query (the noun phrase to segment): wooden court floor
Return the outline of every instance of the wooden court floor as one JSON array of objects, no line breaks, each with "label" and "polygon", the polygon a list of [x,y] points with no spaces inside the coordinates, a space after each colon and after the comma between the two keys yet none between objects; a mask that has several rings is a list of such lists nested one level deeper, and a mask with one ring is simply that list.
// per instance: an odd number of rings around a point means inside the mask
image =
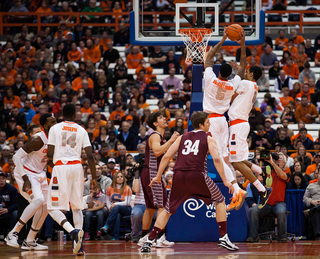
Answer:
[{"label": "wooden court floor", "polygon": [[231,252],[217,247],[217,243],[177,243],[171,248],[153,249],[151,255],[140,255],[137,244],[123,241],[88,241],[84,242],[85,256],[79,257],[75,257],[71,252],[71,241],[62,244],[57,241],[44,243],[49,246],[49,251],[28,251],[12,248],[2,243],[0,245],[0,259],[28,259],[63,258],[67,259],[72,258],[88,258],[92,259],[99,258],[129,258],[133,259],[146,258],[154,258],[167,259],[171,258],[194,259],[206,258],[215,259],[238,259],[242,258],[251,259],[269,259],[273,258],[282,259],[307,259],[320,258],[320,241],[297,241],[294,243],[289,242],[286,244],[275,241],[271,243],[262,242],[253,244],[239,243],[235,243],[239,246],[240,250],[236,252]]}]

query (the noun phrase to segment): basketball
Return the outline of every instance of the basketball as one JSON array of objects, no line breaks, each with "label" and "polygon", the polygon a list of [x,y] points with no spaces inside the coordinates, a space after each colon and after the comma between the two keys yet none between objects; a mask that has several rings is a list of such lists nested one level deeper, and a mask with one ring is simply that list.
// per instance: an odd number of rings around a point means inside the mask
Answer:
[{"label": "basketball", "polygon": [[229,26],[228,26],[227,30],[228,38],[233,41],[238,41],[240,38],[239,32],[244,31],[242,27],[238,24],[233,24]]}]

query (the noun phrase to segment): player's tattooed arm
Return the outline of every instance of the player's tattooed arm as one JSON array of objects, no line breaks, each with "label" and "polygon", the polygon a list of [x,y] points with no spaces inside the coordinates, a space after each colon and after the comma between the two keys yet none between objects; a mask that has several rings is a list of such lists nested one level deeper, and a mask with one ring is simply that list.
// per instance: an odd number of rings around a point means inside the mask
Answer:
[{"label": "player's tattooed arm", "polygon": [[227,27],[225,27],[223,37],[220,42],[210,49],[210,50],[207,55],[205,62],[205,70],[208,67],[213,67],[214,61],[214,57],[216,54],[220,49],[222,45],[227,38]]},{"label": "player's tattooed arm", "polygon": [[242,80],[244,77],[246,66],[246,51],[245,40],[245,36],[244,32],[241,32],[241,36],[239,41],[236,42],[239,43],[241,47],[240,65],[240,66],[237,72],[237,75],[241,77]]}]

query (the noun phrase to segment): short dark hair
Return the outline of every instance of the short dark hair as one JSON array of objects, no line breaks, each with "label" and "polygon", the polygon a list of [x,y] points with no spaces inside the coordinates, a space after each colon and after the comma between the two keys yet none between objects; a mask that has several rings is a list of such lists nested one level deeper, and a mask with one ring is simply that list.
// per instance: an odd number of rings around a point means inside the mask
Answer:
[{"label": "short dark hair", "polygon": [[147,125],[154,130],[156,130],[156,126],[154,124],[156,121],[157,123],[158,117],[164,116],[162,114],[162,112],[158,111],[153,113],[152,113],[148,116],[147,121]]},{"label": "short dark hair", "polygon": [[72,104],[66,104],[63,108],[63,116],[69,118],[74,116],[75,114],[75,106]]},{"label": "short dark hair", "polygon": [[300,98],[303,99],[308,99],[308,96],[306,95],[304,95]]},{"label": "short dark hair", "polygon": [[40,123],[43,128],[44,128],[45,123],[46,125],[47,119],[47,118],[52,117],[52,114],[48,113],[46,113],[40,117]]},{"label": "short dark hair", "polygon": [[231,65],[227,64],[222,64],[220,68],[220,75],[225,78],[227,78],[231,75],[232,71],[232,69]]},{"label": "short dark hair", "polygon": [[249,68],[249,72],[252,73],[253,73],[254,80],[256,81],[260,80],[259,79],[262,75],[262,71],[261,67],[257,66],[252,66]]},{"label": "short dark hair", "polygon": [[36,128],[40,128],[40,126],[38,125],[34,125],[30,126],[27,132],[28,135],[32,134],[34,129]]},{"label": "short dark hair", "polygon": [[209,115],[209,113],[201,111],[194,111],[192,115],[191,116],[191,122],[194,129],[198,129],[200,124],[204,125],[205,122]]},{"label": "short dark hair", "polygon": [[303,131],[306,131],[307,133],[307,129],[304,127],[302,127],[299,131],[299,133]]},{"label": "short dark hair", "polygon": [[101,148],[108,147],[108,143],[104,142],[101,143]]},{"label": "short dark hair", "polygon": [[264,128],[264,126],[260,124],[261,125],[257,125],[256,128],[257,131],[265,129]]},{"label": "short dark hair", "polygon": [[310,64],[307,60],[304,64],[304,68],[310,68]]}]

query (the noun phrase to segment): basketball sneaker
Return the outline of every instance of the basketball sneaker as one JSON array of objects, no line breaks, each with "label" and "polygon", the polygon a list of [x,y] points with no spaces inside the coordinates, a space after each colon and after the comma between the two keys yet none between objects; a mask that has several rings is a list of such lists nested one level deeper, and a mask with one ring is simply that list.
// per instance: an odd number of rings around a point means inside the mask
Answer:
[{"label": "basketball sneaker", "polygon": [[247,192],[241,189],[240,189],[238,194],[238,198],[237,203],[236,210],[238,210],[243,206],[246,196],[247,196]]},{"label": "basketball sneaker", "polygon": [[238,195],[235,196],[237,197],[232,197],[231,199],[231,203],[227,206],[226,211],[228,212],[235,209],[237,205],[238,197]]},{"label": "basketball sneaker", "polygon": [[7,245],[12,247],[19,248],[18,239],[18,233],[16,232],[9,232],[6,237],[5,240]]},{"label": "basketball sneaker", "polygon": [[270,187],[271,188],[267,187],[266,187],[265,186],[266,190],[265,192],[261,192],[259,193],[260,195],[260,202],[258,206],[259,209],[261,209],[266,205],[269,198],[272,192],[272,188]]},{"label": "basketball sneaker", "polygon": [[48,246],[41,245],[36,242],[36,240],[35,240],[28,242],[25,240],[24,240],[22,245],[21,248],[21,249],[28,250],[48,250]]},{"label": "basketball sneaker", "polygon": [[152,246],[154,245],[156,240],[155,239],[153,240],[149,240],[148,236],[146,241],[141,248],[141,253],[150,253],[151,251]]},{"label": "basketball sneaker", "polygon": [[143,237],[140,238],[137,245],[142,247],[147,240],[147,238],[148,238],[150,233],[149,233]]},{"label": "basketball sneaker", "polygon": [[222,248],[226,248],[228,250],[233,251],[238,250],[240,249],[236,246],[229,240],[228,235],[229,234],[225,234],[223,237],[219,238],[218,247]]},{"label": "basketball sneaker", "polygon": [[156,240],[158,241],[156,241],[154,246],[158,248],[162,248],[171,247],[176,243],[168,241],[167,242],[166,237],[164,233],[159,239]]},{"label": "basketball sneaker", "polygon": [[73,254],[77,254],[80,250],[82,246],[82,240],[84,235],[84,231],[80,229],[74,229],[70,234],[72,241],[72,248]]}]

